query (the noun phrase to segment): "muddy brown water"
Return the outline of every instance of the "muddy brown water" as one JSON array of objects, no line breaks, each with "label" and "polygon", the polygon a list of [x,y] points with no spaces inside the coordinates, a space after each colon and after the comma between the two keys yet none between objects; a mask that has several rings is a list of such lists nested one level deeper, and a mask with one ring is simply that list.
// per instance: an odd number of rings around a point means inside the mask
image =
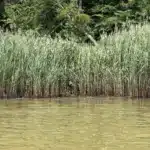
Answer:
[{"label": "muddy brown water", "polygon": [[2,100],[0,102],[0,150],[71,150],[139,150],[143,149],[145,150],[149,150],[150,146],[150,100],[129,100],[117,98],[111,98],[107,99],[101,98],[60,98],[62,99],[44,100],[10,100],[6,101]]}]

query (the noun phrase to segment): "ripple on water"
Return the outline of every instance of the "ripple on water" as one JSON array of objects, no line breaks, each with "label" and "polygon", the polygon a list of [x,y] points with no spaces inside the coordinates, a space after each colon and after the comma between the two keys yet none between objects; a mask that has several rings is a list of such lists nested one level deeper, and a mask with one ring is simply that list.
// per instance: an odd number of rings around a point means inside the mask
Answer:
[{"label": "ripple on water", "polygon": [[143,149],[145,150],[149,150],[150,144],[150,106],[147,101],[141,108],[138,103],[131,104],[131,102],[125,102],[122,100],[117,100],[112,103],[104,102],[100,104],[87,103],[81,102],[77,104],[75,103],[65,103],[60,106],[59,104],[55,103],[50,103],[47,101],[26,102],[20,103],[14,103],[8,102],[7,107],[1,102],[0,117],[0,150],[47,150],[51,149],[56,150],[78,150],[76,149],[85,150],[134,150],[139,150]]}]

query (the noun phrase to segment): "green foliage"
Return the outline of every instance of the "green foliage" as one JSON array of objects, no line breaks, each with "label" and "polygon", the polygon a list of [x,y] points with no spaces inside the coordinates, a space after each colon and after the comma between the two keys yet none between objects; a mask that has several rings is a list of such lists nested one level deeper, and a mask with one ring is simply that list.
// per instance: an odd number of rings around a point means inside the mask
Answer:
[{"label": "green foliage", "polygon": [[90,16],[86,14],[82,14],[84,13],[77,15],[75,17],[75,23],[79,25],[84,25],[85,23],[85,25],[90,23],[91,21]]},{"label": "green foliage", "polygon": [[3,26],[4,22],[4,20],[3,22],[5,10],[4,7],[4,1],[0,0],[0,26]]},{"label": "green foliage", "polygon": [[41,0],[26,0],[19,3],[10,5],[6,5],[6,12],[8,17],[7,22],[15,24],[19,28],[25,30],[32,29],[36,29],[41,32],[47,33],[52,35],[50,36],[56,36],[58,33],[64,37],[67,35],[74,35],[79,37],[83,37],[83,39],[86,39],[86,33],[93,35],[95,39],[99,39],[102,32],[110,33],[116,29],[114,28],[122,28],[126,22],[130,22],[136,24],[145,20],[149,20],[150,12],[150,0],[104,0],[102,1],[96,0]]},{"label": "green foliage", "polygon": [[[53,39],[49,36],[37,36],[32,32],[27,32],[23,34],[20,32],[15,34],[7,33],[0,33],[0,79],[0,85],[6,87],[12,91],[17,91],[18,86],[22,92],[25,88],[25,96],[32,96],[31,93],[35,96],[44,96],[53,95],[58,96],[62,94],[66,95],[70,90],[75,94],[80,93],[80,95],[90,95],[95,96],[95,95],[138,96],[148,97],[150,93],[149,89],[150,85],[150,64],[149,60],[150,54],[150,25],[145,24],[142,26],[130,26],[130,29],[107,36],[104,34],[101,35],[101,40],[97,42],[97,46],[92,46],[89,44],[77,43],[75,39],[67,40],[63,40],[61,37]],[[68,82],[72,82],[72,89],[69,88]]]},{"label": "green foliage", "polygon": [[6,7],[6,11],[8,18],[6,21],[8,23],[16,24],[17,28],[21,28],[23,30],[34,29],[39,28],[40,25],[38,21],[37,22],[37,18],[39,14],[41,11],[42,3],[40,1],[34,0],[30,0],[25,1],[23,3],[19,3],[11,5],[7,5]]},{"label": "green foliage", "polygon": [[[69,2],[69,3],[64,0],[52,1],[48,0],[43,8],[42,15],[43,17],[40,18],[40,21],[42,25],[42,29],[44,30],[46,29],[49,34],[50,32],[51,36],[52,36],[56,34],[57,33],[62,34],[60,35],[65,36],[68,34],[66,33],[77,35],[85,31],[82,30],[86,28],[86,27],[90,22],[90,16],[86,14],[82,13],[80,13],[80,9],[77,7],[76,2]],[[76,30],[77,28],[78,30],[78,31]]]}]

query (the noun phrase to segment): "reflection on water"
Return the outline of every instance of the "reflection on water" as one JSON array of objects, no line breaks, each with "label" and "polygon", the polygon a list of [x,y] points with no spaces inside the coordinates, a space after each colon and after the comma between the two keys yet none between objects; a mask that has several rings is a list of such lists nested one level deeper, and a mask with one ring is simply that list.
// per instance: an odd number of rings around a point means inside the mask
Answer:
[{"label": "reflection on water", "polygon": [[117,98],[111,98],[107,99],[101,98],[68,98],[66,99],[58,99],[50,101],[48,100],[18,100],[0,101],[0,150],[51,150],[93,150],[139,150],[143,149],[145,150],[149,150],[150,144],[150,101],[146,100],[121,100]]}]

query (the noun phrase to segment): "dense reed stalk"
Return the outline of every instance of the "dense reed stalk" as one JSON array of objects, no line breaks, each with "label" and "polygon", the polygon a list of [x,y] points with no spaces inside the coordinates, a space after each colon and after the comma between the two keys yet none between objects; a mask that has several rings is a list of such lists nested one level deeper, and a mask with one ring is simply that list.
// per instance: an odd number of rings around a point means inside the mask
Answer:
[{"label": "dense reed stalk", "polygon": [[25,35],[19,32],[15,34],[0,32],[0,86],[6,88],[7,94],[11,96],[13,95],[22,95],[28,97],[39,97],[62,96],[66,96],[71,94],[78,95],[86,95],[97,96],[102,95],[142,97],[150,97],[150,25],[146,24],[142,26],[131,26],[128,31],[124,30],[120,32],[117,32],[110,36],[102,35],[101,39],[96,47],[88,44],[79,44],[74,39],[70,40],[64,40],[60,38],[53,39],[46,36],[44,37],[36,36],[31,32],[27,32]]}]

